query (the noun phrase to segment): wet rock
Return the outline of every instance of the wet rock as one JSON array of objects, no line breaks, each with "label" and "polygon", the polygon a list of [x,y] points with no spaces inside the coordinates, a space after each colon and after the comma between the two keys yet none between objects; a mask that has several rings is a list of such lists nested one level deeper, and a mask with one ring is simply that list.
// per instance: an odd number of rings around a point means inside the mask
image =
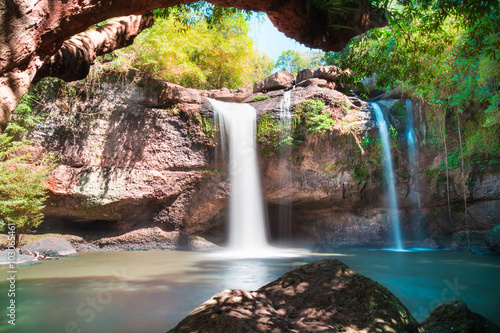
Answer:
[{"label": "wet rock", "polygon": [[469,333],[500,333],[500,327],[498,326],[488,319],[481,315],[470,311],[466,304],[460,300],[455,300],[442,303],[435,308],[433,310],[427,319],[422,323],[422,327],[429,333],[448,333],[452,332]]},{"label": "wet rock", "polygon": [[16,266],[25,266],[39,263],[37,258],[31,255],[23,255],[16,252],[13,261],[11,256],[13,251],[5,250],[4,251],[0,251],[0,267],[11,266],[9,265],[14,264]]},{"label": "wet rock", "polygon": [[253,93],[277,90],[282,89],[287,89],[292,87],[295,79],[293,75],[288,72],[284,71],[280,71],[271,75],[265,79],[254,83]]},{"label": "wet rock", "polygon": [[173,333],[198,332],[337,332],[424,332],[403,304],[391,293],[386,288],[354,271],[338,260],[322,260],[301,267],[284,275],[280,278],[254,292],[249,292],[238,290],[226,290],[216,295],[196,309],[169,332]]},{"label": "wet rock", "polygon": [[188,235],[177,231],[171,232],[166,232],[157,227],[151,228],[143,228],[129,232],[119,236],[103,238],[90,242],[98,247],[99,251],[135,251],[158,250],[212,250],[220,248],[220,247],[208,241],[201,237]]},{"label": "wet rock", "polygon": [[497,225],[488,231],[485,236],[485,241],[487,246],[492,250],[500,254],[500,225]]},{"label": "wet rock", "polygon": [[430,238],[426,238],[422,243],[422,246],[429,248],[436,249],[442,248],[435,240]]},{"label": "wet rock", "polygon": [[77,255],[76,251],[73,247],[68,241],[61,238],[53,237],[50,237],[42,239],[30,243],[21,247],[22,253],[37,253],[42,256],[46,255],[50,257],[71,256]]}]

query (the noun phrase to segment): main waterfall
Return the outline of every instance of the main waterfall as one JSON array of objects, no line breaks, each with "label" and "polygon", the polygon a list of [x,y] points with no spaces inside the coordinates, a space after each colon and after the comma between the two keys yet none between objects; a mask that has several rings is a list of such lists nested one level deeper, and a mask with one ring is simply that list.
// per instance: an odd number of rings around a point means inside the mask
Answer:
[{"label": "main waterfall", "polygon": [[262,255],[270,249],[267,240],[267,229],[263,204],[256,144],[256,109],[247,104],[227,103],[209,99],[215,111],[215,119],[219,126],[222,146],[229,145],[229,173],[231,189],[229,223],[229,237],[227,247],[234,255],[249,257]]},{"label": "main waterfall", "polygon": [[403,250],[400,228],[397,197],[394,172],[393,170],[392,155],[391,151],[388,126],[383,113],[379,105],[375,103],[370,103],[374,111],[379,130],[380,138],[381,136],[383,155],[383,166],[384,174],[387,184],[387,198],[389,205],[390,214],[389,215],[391,220],[393,231],[396,250]]}]

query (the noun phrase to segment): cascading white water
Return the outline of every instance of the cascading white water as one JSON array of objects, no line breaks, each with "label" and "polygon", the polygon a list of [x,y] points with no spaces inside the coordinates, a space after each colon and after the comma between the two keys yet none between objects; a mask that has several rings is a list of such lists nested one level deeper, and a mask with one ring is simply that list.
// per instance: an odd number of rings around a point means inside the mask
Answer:
[{"label": "cascading white water", "polygon": [[231,188],[229,226],[229,236],[227,248],[234,254],[238,256],[250,257],[257,256],[270,248],[267,242],[267,230],[261,189],[256,146],[256,109],[247,104],[227,103],[209,99],[215,111],[215,117],[220,129],[222,147],[229,145],[229,174]]},{"label": "cascading white water", "polygon": [[285,91],[279,105],[280,114],[280,140],[281,144],[280,151],[280,162],[282,166],[280,172],[280,188],[282,189],[283,193],[280,200],[279,211],[279,231],[278,229],[279,238],[283,241],[289,241],[291,237],[291,201],[290,196],[285,194],[285,189],[289,188],[291,184],[291,176],[290,163],[291,145],[288,141],[291,137],[291,124],[292,120],[291,105],[291,96],[292,90]]},{"label": "cascading white water", "polygon": [[417,141],[414,130],[413,119],[412,99],[408,99],[406,100],[407,120],[407,128],[406,135],[408,146],[408,155],[410,167],[410,177],[416,180],[418,161],[417,156],[416,145]]},{"label": "cascading white water", "polygon": [[425,236],[424,230],[420,213],[420,195],[418,191],[418,162],[417,139],[415,132],[413,118],[413,104],[411,99],[406,99],[407,121],[406,137],[408,146],[408,158],[410,178],[410,184],[413,184],[413,191],[414,195],[410,196],[414,207],[418,214],[412,214],[414,225],[414,236],[416,239],[423,240]]},{"label": "cascading white water", "polygon": [[403,250],[400,228],[397,197],[396,191],[394,171],[393,170],[392,155],[390,146],[389,131],[388,126],[383,113],[380,107],[377,103],[370,103],[374,111],[379,130],[380,138],[381,136],[383,155],[383,166],[384,174],[387,184],[387,198],[389,205],[391,223],[392,223],[395,245],[396,250]]}]

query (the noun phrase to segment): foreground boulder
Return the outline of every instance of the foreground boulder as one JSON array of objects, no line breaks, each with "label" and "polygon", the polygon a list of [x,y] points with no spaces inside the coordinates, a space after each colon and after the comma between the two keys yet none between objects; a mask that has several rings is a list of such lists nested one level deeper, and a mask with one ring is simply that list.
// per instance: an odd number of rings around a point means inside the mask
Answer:
[{"label": "foreground boulder", "polygon": [[249,292],[238,290],[226,290],[216,295],[196,309],[177,325],[169,333],[200,332],[362,332],[424,332],[403,304],[387,289],[370,279],[359,274],[338,260],[321,260],[301,267],[284,275],[280,278],[254,292]]},{"label": "foreground boulder", "polygon": [[500,225],[497,225],[491,229],[486,233],[485,238],[485,242],[489,249],[490,249],[498,253],[500,253]]},{"label": "foreground boulder", "polygon": [[472,312],[463,301],[457,300],[442,303],[433,310],[430,315],[422,324],[423,328],[429,333],[446,333],[450,332],[471,333],[481,332],[482,333],[500,333],[500,327],[498,326],[488,319],[479,314]]},{"label": "foreground boulder", "polygon": [[25,253],[37,254],[43,257],[45,256],[49,257],[72,256],[77,255],[76,251],[73,247],[67,240],[55,237],[50,237],[42,239],[30,243],[21,247],[21,250]]}]

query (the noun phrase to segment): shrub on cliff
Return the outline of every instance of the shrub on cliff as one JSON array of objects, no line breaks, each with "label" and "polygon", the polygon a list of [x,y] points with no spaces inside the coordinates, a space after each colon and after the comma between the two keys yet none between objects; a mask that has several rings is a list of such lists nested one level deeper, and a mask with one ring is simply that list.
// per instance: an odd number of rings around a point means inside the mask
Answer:
[{"label": "shrub on cliff", "polygon": [[18,247],[19,243],[19,235],[30,231],[41,223],[43,217],[42,210],[44,207],[43,203],[47,197],[45,180],[49,172],[51,163],[46,161],[42,161],[38,163],[28,163],[29,154],[23,152],[29,145],[29,141],[14,141],[12,136],[5,133],[0,135],[0,230],[5,231],[13,231],[15,235],[15,246]]}]

